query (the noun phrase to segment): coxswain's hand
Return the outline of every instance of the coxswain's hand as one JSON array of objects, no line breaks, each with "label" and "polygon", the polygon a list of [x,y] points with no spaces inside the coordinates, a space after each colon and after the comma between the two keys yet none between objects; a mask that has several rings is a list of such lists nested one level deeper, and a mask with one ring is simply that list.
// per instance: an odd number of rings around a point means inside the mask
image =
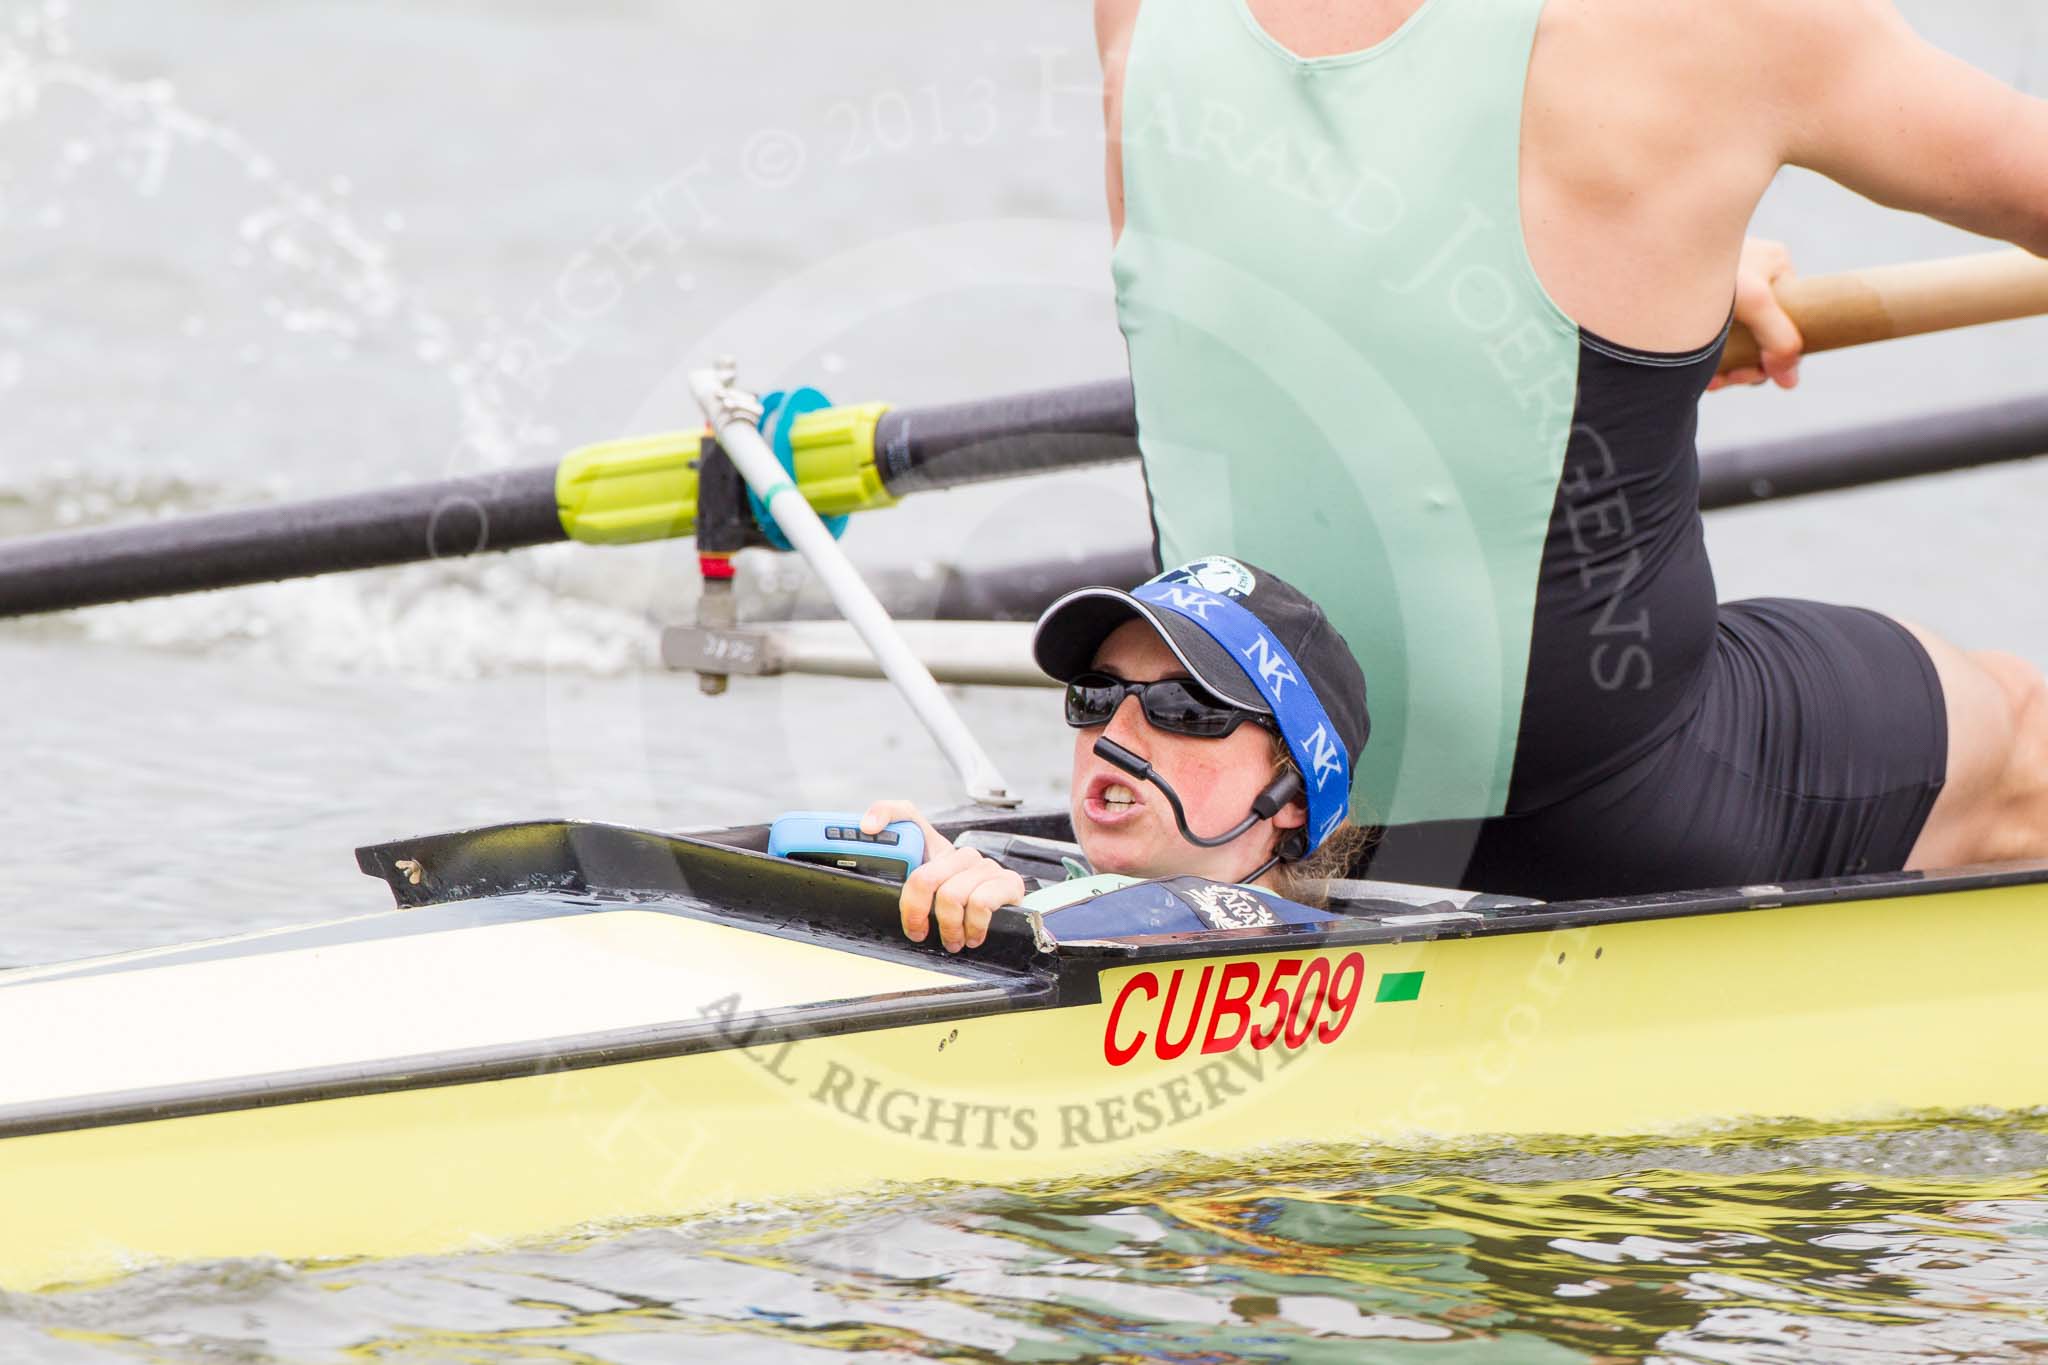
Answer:
[{"label": "coxswain's hand", "polygon": [[992,915],[999,908],[1019,902],[1028,892],[1022,876],[974,849],[956,848],[933,828],[910,801],[885,799],[872,805],[862,818],[861,827],[866,833],[876,833],[895,820],[915,821],[925,837],[925,861],[907,877],[899,901],[904,934],[914,942],[924,942],[934,922],[946,951],[955,953],[984,943]]},{"label": "coxswain's hand", "polygon": [[1709,391],[1731,385],[1757,385],[1770,381],[1787,390],[1797,387],[1805,340],[1775,293],[1775,286],[1796,276],[1787,247],[1779,242],[1747,238],[1738,265],[1734,318],[1756,337],[1761,354],[1761,368],[1737,369],[1716,377],[1709,385]]}]

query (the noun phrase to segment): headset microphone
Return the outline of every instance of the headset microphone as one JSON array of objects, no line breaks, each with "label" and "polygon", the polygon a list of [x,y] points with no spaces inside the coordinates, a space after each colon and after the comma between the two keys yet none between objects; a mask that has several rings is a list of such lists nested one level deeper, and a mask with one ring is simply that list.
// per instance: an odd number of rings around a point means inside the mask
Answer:
[{"label": "headset microphone", "polygon": [[[1288,804],[1303,795],[1304,787],[1299,772],[1292,766],[1266,786],[1252,802],[1249,814],[1231,830],[1217,837],[1207,838],[1195,834],[1189,826],[1182,801],[1171,785],[1157,773],[1148,762],[1105,736],[1097,740],[1093,748],[1095,754],[1138,781],[1149,782],[1160,790],[1168,800],[1181,836],[1189,843],[1205,848],[1221,847],[1238,839],[1261,821],[1269,820]],[[1298,830],[1287,836],[1298,850],[1304,842]],[[1279,860],[1277,856],[1246,880],[1254,880]]]}]

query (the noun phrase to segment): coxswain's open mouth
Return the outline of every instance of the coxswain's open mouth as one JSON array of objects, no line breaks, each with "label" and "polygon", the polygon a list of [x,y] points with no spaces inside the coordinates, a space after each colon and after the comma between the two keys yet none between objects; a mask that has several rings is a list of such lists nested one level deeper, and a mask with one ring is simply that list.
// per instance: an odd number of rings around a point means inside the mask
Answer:
[{"label": "coxswain's open mouth", "polygon": [[1104,771],[1092,777],[1085,790],[1083,808],[1088,818],[1099,823],[1112,824],[1137,817],[1145,807],[1145,799],[1136,786],[1122,775]]}]

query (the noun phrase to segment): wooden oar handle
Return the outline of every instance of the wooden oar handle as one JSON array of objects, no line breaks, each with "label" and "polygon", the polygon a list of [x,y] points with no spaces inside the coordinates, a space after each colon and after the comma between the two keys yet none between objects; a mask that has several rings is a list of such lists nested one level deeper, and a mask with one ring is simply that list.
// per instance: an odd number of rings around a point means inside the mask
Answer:
[{"label": "wooden oar handle", "polygon": [[[1781,283],[1775,291],[1803,335],[1807,354],[1872,342],[2048,313],[2048,261],[2021,250],[2004,251],[1876,268]],[[1759,366],[1757,340],[1739,323],[1733,328],[1720,363],[1721,372]]]}]

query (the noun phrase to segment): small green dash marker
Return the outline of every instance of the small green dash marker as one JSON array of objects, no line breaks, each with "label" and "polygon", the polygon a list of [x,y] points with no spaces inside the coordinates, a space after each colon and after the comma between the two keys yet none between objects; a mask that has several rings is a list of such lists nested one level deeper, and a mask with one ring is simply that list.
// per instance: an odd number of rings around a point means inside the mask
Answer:
[{"label": "small green dash marker", "polygon": [[1424,976],[1422,971],[1401,973],[1386,973],[1381,976],[1375,1003],[1394,1003],[1414,1001],[1419,998]]}]

